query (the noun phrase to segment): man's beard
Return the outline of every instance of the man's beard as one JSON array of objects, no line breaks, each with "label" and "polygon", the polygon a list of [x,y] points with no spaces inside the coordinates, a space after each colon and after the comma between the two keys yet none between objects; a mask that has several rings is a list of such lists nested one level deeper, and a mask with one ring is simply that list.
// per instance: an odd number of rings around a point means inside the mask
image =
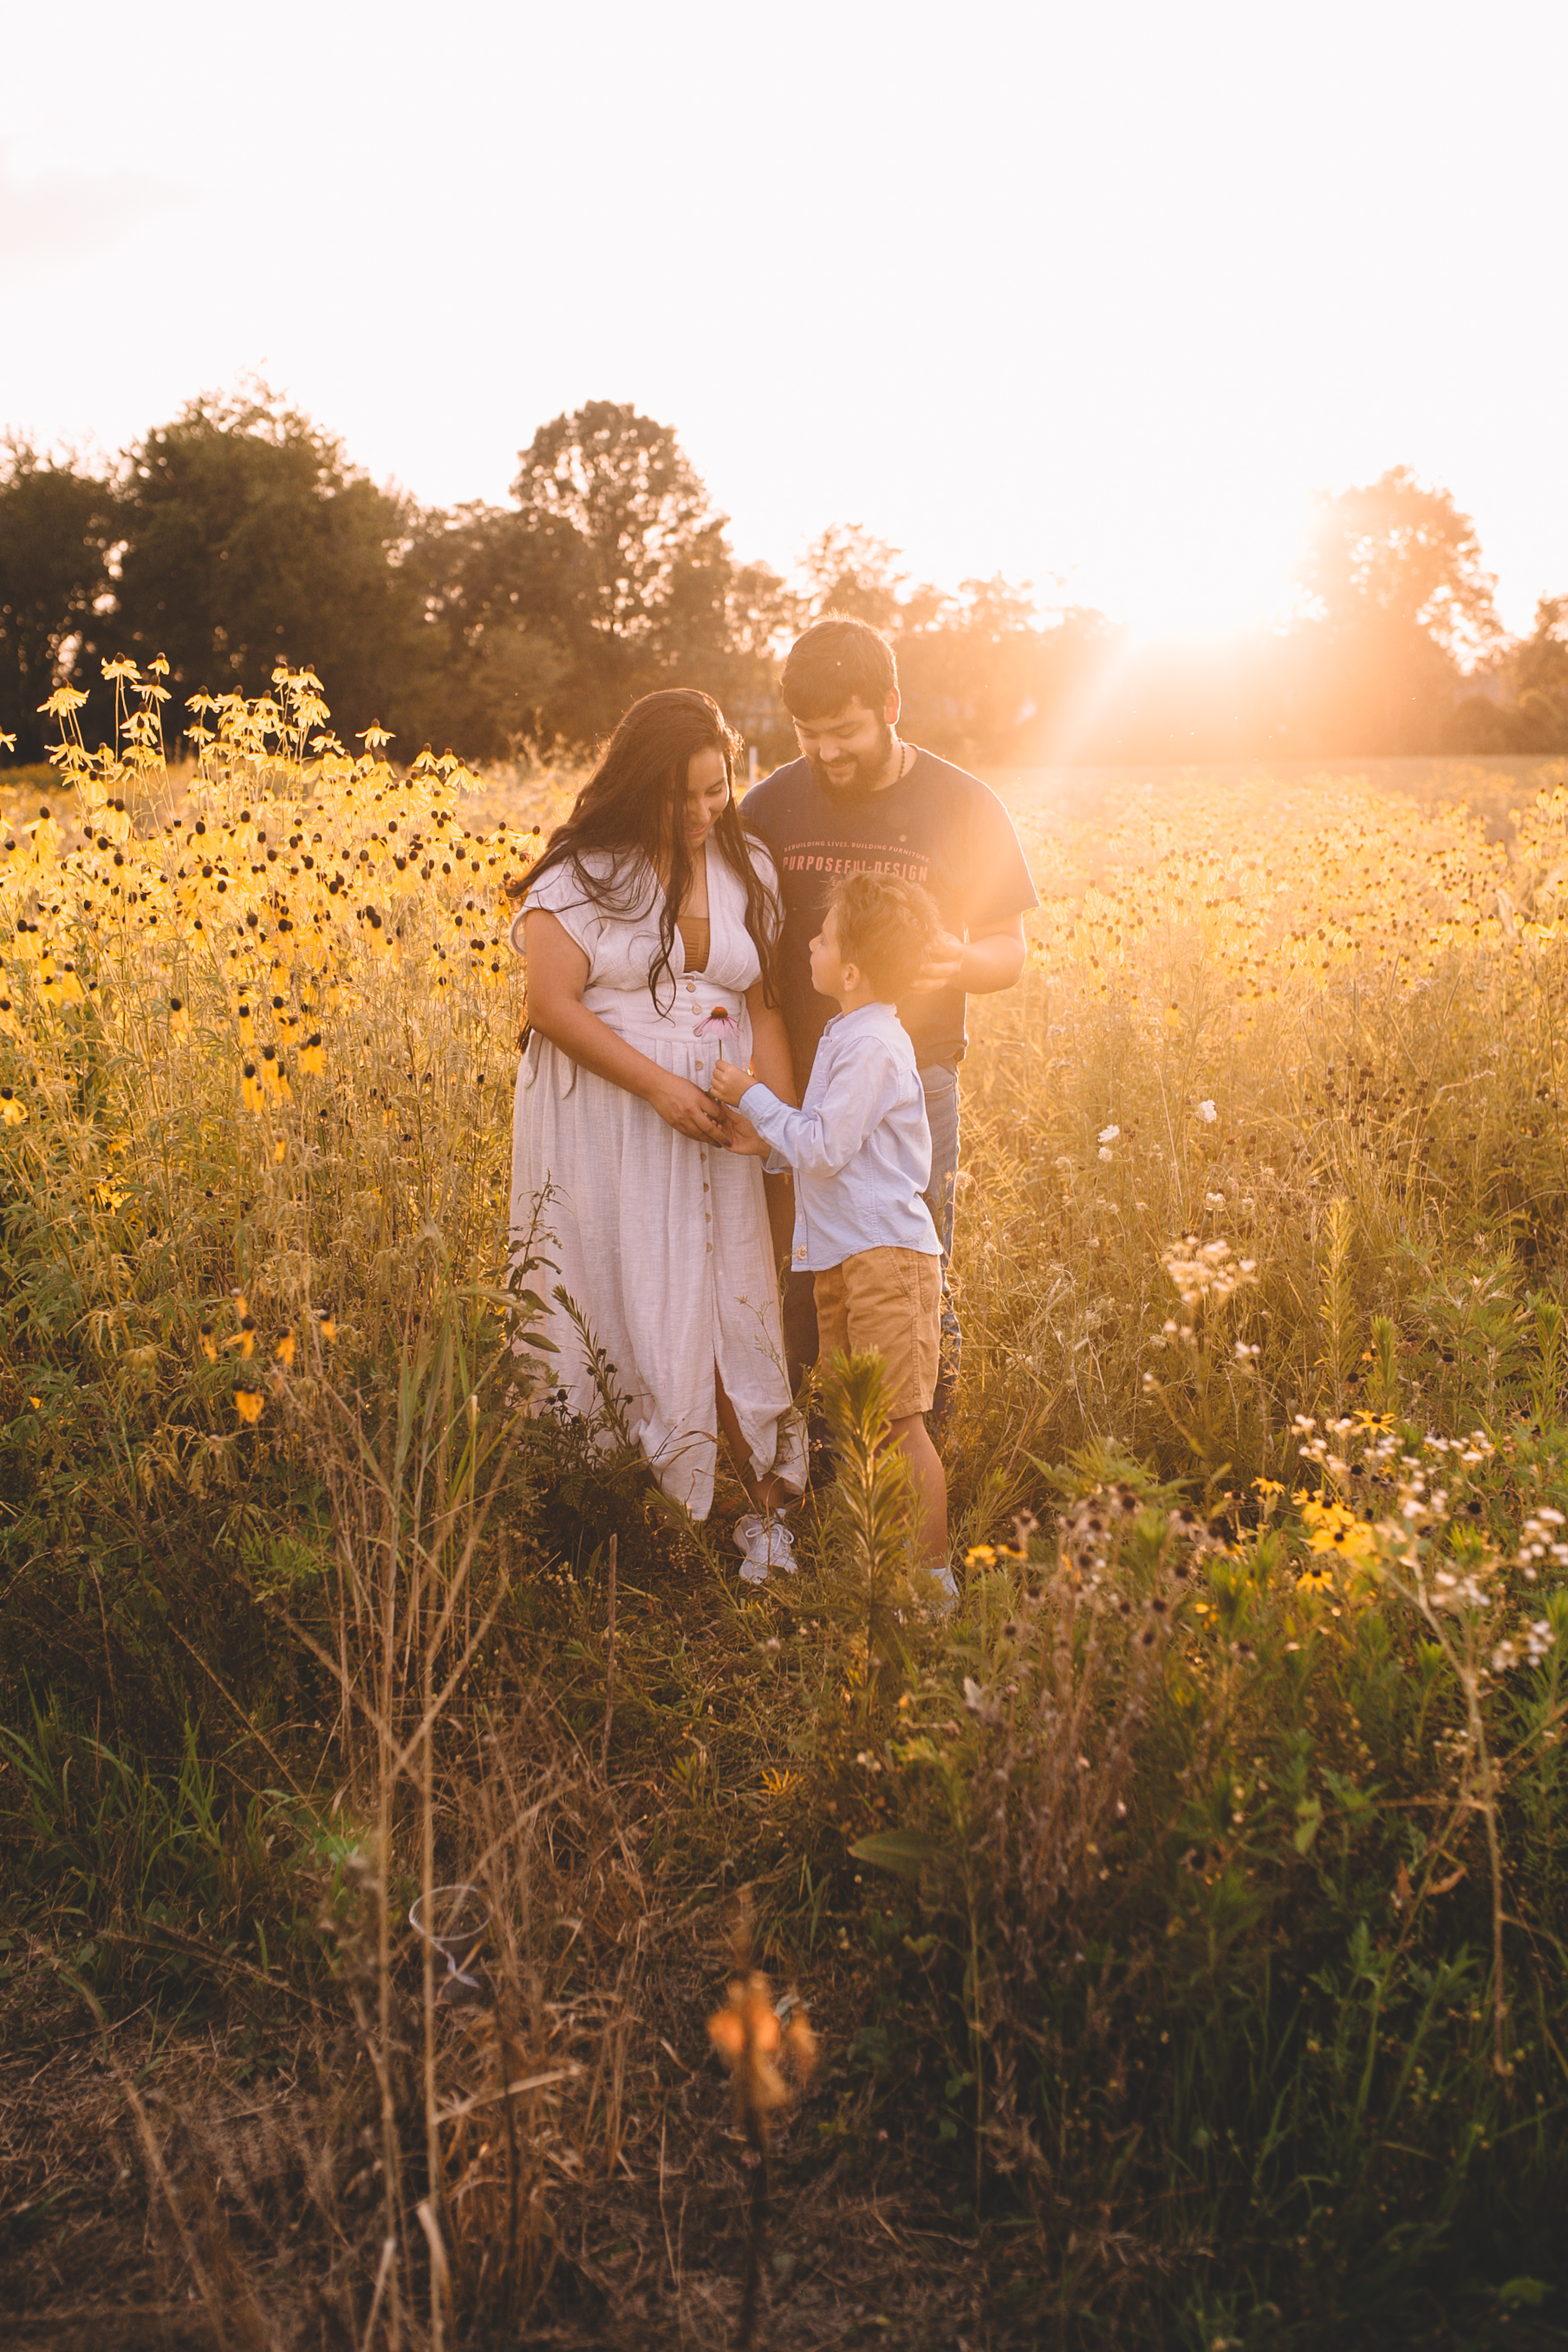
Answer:
[{"label": "man's beard", "polygon": [[893,727],[884,721],[880,724],[877,747],[872,753],[855,756],[855,772],[852,777],[841,781],[831,776],[818,757],[808,754],[808,763],[820,785],[828,793],[850,799],[875,791],[880,778],[891,761],[894,740]]}]

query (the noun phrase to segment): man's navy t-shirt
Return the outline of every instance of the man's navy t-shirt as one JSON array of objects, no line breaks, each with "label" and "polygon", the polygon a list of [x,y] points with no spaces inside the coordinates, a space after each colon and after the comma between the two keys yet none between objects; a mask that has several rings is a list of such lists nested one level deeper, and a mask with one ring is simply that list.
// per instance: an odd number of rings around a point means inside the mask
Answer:
[{"label": "man's navy t-shirt", "polygon": [[[768,846],[779,869],[785,915],[780,962],[782,1008],[799,1084],[804,1087],[822,1029],[839,1008],[817,992],[810,977],[810,940],[821,929],[831,887],[842,874],[862,870],[896,874],[928,889],[948,930],[961,939],[1000,928],[1038,902],[1012,822],[999,799],[977,777],[919,749],[900,782],[872,793],[843,793],[823,786],[804,757],[784,766],[744,796],[743,824]],[[966,1050],[965,993],[953,987],[910,999],[898,1008],[922,1066],[956,1065]]]}]

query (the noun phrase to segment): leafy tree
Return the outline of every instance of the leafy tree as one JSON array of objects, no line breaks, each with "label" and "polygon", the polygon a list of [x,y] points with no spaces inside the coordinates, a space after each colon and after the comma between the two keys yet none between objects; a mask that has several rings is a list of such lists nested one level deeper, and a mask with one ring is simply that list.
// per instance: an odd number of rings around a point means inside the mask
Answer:
[{"label": "leafy tree", "polygon": [[811,616],[831,610],[864,618],[890,636],[898,660],[903,711],[900,729],[912,740],[947,757],[986,765],[1022,756],[1038,757],[1051,742],[1087,679],[1104,661],[1104,625],[1100,616],[1073,610],[1047,626],[1029,586],[1016,586],[998,576],[964,581],[956,597],[912,580],[899,566],[899,551],[858,524],[827,529],[810,546],[803,562]]},{"label": "leafy tree", "polygon": [[511,546],[517,610],[545,621],[565,661],[565,677],[550,710],[556,731],[583,741],[607,732],[630,700],[661,684],[719,684],[729,650],[728,607],[734,575],[724,524],[673,430],[625,405],[599,400],[539,427],[523,457],[512,491],[519,509]]},{"label": "leafy tree", "polygon": [[924,619],[906,604],[897,643],[904,708],[903,729],[914,739],[955,757],[985,764],[1009,757],[1020,733],[1052,698],[1048,682],[1053,632],[1043,628],[1031,593],[996,575],[988,581],[966,580],[955,599],[930,597]]},{"label": "leafy tree", "polygon": [[1511,647],[1504,664],[1504,674],[1521,719],[1533,740],[1520,747],[1530,751],[1568,751],[1568,595],[1539,599],[1532,635]]},{"label": "leafy tree", "polygon": [[1421,630],[1453,660],[1474,658],[1489,651],[1502,633],[1493,603],[1494,579],[1481,568],[1478,538],[1471,519],[1458,511],[1449,492],[1420,486],[1408,467],[1389,468],[1375,484],[1321,496],[1301,573],[1303,584],[1331,627],[1340,633],[1359,631],[1376,622]]},{"label": "leafy tree", "polygon": [[1448,491],[1421,486],[1408,467],[1396,466],[1372,484],[1322,497],[1300,575],[1312,605],[1294,633],[1284,723],[1286,741],[1308,753],[1397,753],[1437,751],[1445,746],[1463,664],[1481,658],[1498,644],[1501,631],[1472,520],[1458,509]]},{"label": "leafy tree", "polygon": [[758,562],[733,568],[726,598],[725,625],[727,646],[719,697],[728,719],[769,762],[794,756],[794,734],[777,691],[778,662],[807,616],[803,601],[768,564]]},{"label": "leafy tree", "polygon": [[144,660],[162,651],[170,660],[175,709],[197,689],[263,693],[278,661],[307,663],[322,676],[338,726],[353,730],[379,719],[400,732],[400,750],[413,752],[409,713],[416,713],[425,651],[416,591],[402,562],[417,522],[410,505],[350,467],[339,443],[258,384],[235,396],[202,396],[130,451],[120,509],[124,548],[114,613],[99,625],[103,646]]},{"label": "leafy tree", "polygon": [[1466,697],[1455,710],[1453,748],[1470,752],[1544,753],[1568,751],[1568,596],[1539,599],[1532,634],[1504,647],[1477,677],[1479,690]]},{"label": "leafy tree", "polygon": [[[908,575],[895,569],[899,551],[859,524],[831,526],[809,547],[801,567],[809,585],[809,607],[812,619],[831,611],[860,619],[894,637],[906,623]],[[917,591],[924,604],[935,592]]]},{"label": "leafy tree", "polygon": [[434,694],[444,737],[472,757],[503,756],[519,745],[588,745],[602,737],[636,696],[667,683],[696,684],[716,694],[734,723],[757,740],[779,726],[772,680],[775,652],[800,611],[779,577],[764,565],[736,566],[718,515],[673,431],[624,404],[596,401],[540,428],[522,456],[510,509],[476,505],[428,519],[409,560],[440,655]]},{"label": "leafy tree", "polygon": [[504,758],[521,744],[548,742],[556,733],[569,670],[569,657],[542,598],[516,511],[476,503],[427,517],[408,562],[439,651],[428,680],[424,709],[425,732],[472,759]]},{"label": "leafy tree", "polygon": [[114,494],[110,483],[75,466],[42,460],[27,443],[9,438],[0,443],[0,731],[16,737],[15,758],[25,762],[43,760],[54,734],[37,709],[57,685],[83,671],[82,640],[93,628],[95,609],[108,588],[107,553],[114,530]]}]

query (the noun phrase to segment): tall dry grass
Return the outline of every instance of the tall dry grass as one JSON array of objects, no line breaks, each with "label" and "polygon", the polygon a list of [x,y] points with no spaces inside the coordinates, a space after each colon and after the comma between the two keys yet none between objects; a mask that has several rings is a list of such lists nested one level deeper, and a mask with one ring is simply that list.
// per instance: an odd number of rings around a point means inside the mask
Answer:
[{"label": "tall dry grass", "polygon": [[[1275,2305],[1283,2328],[1405,2324],[1423,2276],[1492,2231],[1477,2309],[1525,2311],[1556,2186],[1559,1644],[1568,1461],[1562,1398],[1562,935],[1568,798],[1557,781],[1500,824],[1340,779],[1262,793],[1225,779],[1017,810],[1045,897],[1022,985],[973,1010],[955,1266],[967,1346],[951,1477],[968,1591],[945,1629],[904,1571],[901,1496],[864,1368],[841,1397],[841,1487],[802,1527],[800,1575],[786,1593],[739,1593],[720,1543],[659,1510],[613,1428],[518,1416],[502,1228],[519,971],[502,944],[503,898],[570,780],[476,781],[451,764],[341,751],[309,674],[280,674],[269,705],[214,708],[199,768],[174,791],[157,752],[158,683],[124,671],[118,749],[68,747],[49,814],[15,823],[0,885],[7,980],[0,1016],[0,1434],[5,1835],[59,1967],[103,2016],[176,1983],[297,2054],[301,2095],[257,2147],[215,2117],[138,2131],[172,2278],[204,2297],[214,2340],[298,2341],[306,2301],[267,2280],[280,2243],[303,2245],[329,2341],[432,2344],[580,2320],[613,2341],[608,2216],[635,2247],[647,2326],[725,2332],[789,2301],[788,2179],[893,2162],[967,2231],[1028,2218],[1035,2255],[998,2322],[1077,2340],[1110,2325],[1208,2344]],[[773,2163],[774,2267],[703,2064],[705,2007],[722,1999],[741,1886],[757,1969],[815,1991],[836,2016],[821,2090]],[[479,1891],[492,2005],[454,2010],[409,1909],[454,1882]]]}]

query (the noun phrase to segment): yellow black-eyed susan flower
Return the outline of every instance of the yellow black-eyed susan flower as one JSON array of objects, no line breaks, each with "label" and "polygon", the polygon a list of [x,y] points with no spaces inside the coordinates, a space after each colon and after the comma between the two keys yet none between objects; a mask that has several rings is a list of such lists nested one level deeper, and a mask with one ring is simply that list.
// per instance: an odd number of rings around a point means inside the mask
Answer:
[{"label": "yellow black-eyed susan flower", "polygon": [[189,1013],[180,997],[170,996],[170,1033],[172,1037],[181,1038],[188,1035],[190,1027]]},{"label": "yellow black-eyed susan flower", "polygon": [[202,1351],[209,1362],[215,1363],[217,1357],[217,1349],[211,1325],[203,1325],[198,1335],[199,1342]]},{"label": "yellow black-eyed susan flower", "polygon": [[227,1343],[228,1348],[237,1350],[243,1360],[248,1360],[255,1352],[256,1325],[253,1318],[246,1314],[242,1317],[239,1328]]},{"label": "yellow black-eyed susan flower", "polygon": [[257,1389],[243,1388],[234,1391],[234,1404],[242,1422],[251,1425],[258,1422],[264,1408],[264,1397]]},{"label": "yellow black-eyed susan flower", "polygon": [[254,1063],[248,1062],[245,1065],[242,1079],[242,1099],[246,1108],[258,1115],[265,1109],[266,1094]]},{"label": "yellow black-eyed susan flower", "polygon": [[237,1017],[239,1036],[242,1047],[247,1048],[253,1045],[255,1036],[253,1011],[248,1003],[242,1003],[238,1008]]},{"label": "yellow black-eyed susan flower", "polygon": [[264,1087],[274,1098],[281,1102],[289,1102],[292,1098],[292,1092],[278,1058],[276,1045],[269,1044],[261,1048],[260,1077]]},{"label": "yellow black-eyed susan flower", "polygon": [[287,1369],[292,1368],[297,1344],[294,1333],[290,1331],[283,1334],[277,1345],[274,1352],[277,1360]]},{"label": "yellow black-eyed susan flower", "polygon": [[326,1075],[326,1059],[320,1033],[317,1032],[311,1035],[299,1050],[298,1066],[303,1076],[322,1076]]},{"label": "yellow black-eyed susan flower", "polygon": [[330,1309],[319,1309],[318,1314],[318,1324],[320,1337],[324,1345],[330,1346],[335,1343],[337,1333],[335,1316]]},{"label": "yellow black-eyed susan flower", "polygon": [[0,1125],[14,1126],[23,1123],[27,1119],[28,1114],[26,1108],[16,1097],[13,1089],[9,1087],[0,1087]]},{"label": "yellow black-eyed susan flower", "polygon": [[1333,1577],[1330,1569],[1314,1561],[1309,1565],[1297,1579],[1297,1588],[1316,1596],[1333,1590]]}]

